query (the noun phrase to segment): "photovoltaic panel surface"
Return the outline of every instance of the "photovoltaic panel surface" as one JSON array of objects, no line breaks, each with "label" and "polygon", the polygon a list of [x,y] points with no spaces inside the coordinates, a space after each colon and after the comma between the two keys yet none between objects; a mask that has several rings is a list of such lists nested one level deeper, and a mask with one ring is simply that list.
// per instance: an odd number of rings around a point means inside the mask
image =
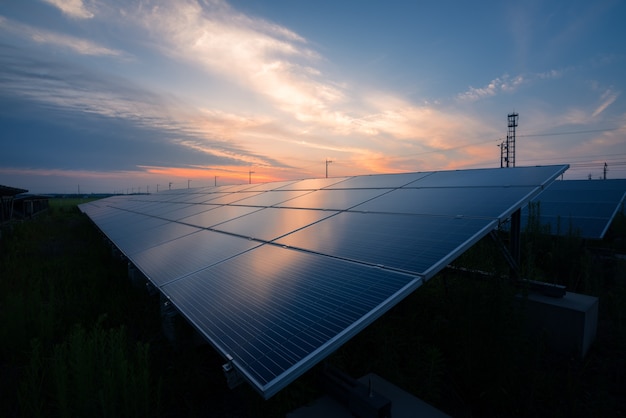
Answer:
[{"label": "photovoltaic panel surface", "polygon": [[276,241],[279,244],[364,263],[402,270],[425,276],[430,268],[441,262],[447,264],[459,255],[456,251],[460,243],[468,242],[482,230],[488,232],[497,226],[497,219],[432,216],[398,215],[383,213],[363,213],[346,211],[303,229],[284,236]]},{"label": "photovoltaic panel surface", "polygon": [[162,290],[176,306],[185,305],[188,319],[217,347],[234,358],[236,367],[255,385],[270,393],[283,386],[281,379],[292,380],[294,371],[304,367],[304,361],[320,360],[335,348],[329,341],[343,341],[380,315],[381,310],[390,306],[396,298],[408,294],[421,284],[421,278],[392,272],[304,252],[265,245],[220,264],[164,286]]},{"label": "photovoltaic panel surface", "polygon": [[271,183],[170,190],[150,195],[118,196],[82,205],[81,209],[172,303],[183,316],[225,357],[232,358],[236,370],[265,397],[270,397],[325,357],[429,279],[514,212],[526,204],[565,170],[568,166],[548,166],[397,174],[315,179]]},{"label": "photovoltaic panel surface", "polygon": [[[548,226],[552,234],[557,235],[575,234],[583,238],[594,239],[602,239],[605,235],[615,216],[623,206],[626,193],[626,179],[611,179],[609,180],[577,180],[555,181],[545,190],[532,201],[532,205],[534,216],[539,215],[537,220],[541,225]],[[524,223],[528,223],[530,212],[529,207],[525,207],[521,216]]]}]

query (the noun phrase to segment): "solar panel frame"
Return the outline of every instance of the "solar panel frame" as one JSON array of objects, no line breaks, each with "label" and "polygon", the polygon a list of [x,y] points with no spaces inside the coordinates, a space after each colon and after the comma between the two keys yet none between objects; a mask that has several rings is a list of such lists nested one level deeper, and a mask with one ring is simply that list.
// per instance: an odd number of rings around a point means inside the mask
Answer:
[{"label": "solar panel frame", "polygon": [[[273,184],[174,190],[152,195],[116,197],[96,204],[85,204],[80,207],[103,231],[114,236],[114,242],[174,304],[183,316],[226,358],[232,355],[234,367],[267,399],[318,362],[434,275],[533,197],[566,170],[567,166],[528,168],[471,170],[448,172],[407,173],[395,175],[373,175],[364,180],[360,176],[289,181]],[[404,227],[407,220],[412,219],[435,227],[421,238],[424,243],[431,239],[440,252],[420,266],[380,263],[365,252],[337,252],[304,244],[289,248],[291,240],[324,228],[340,233],[339,223],[342,219],[365,219],[365,217],[384,219],[397,218],[394,228],[406,235],[413,228],[420,234],[418,225]],[[316,303],[319,308],[309,307],[302,314],[313,314],[321,309],[336,309],[333,318],[316,318],[316,328],[296,339],[306,345],[300,347],[292,341],[272,348],[260,357],[250,356],[249,352],[257,353],[277,338],[276,330],[268,328],[245,341],[240,333],[249,333],[251,323],[267,324],[273,316],[242,322],[233,322],[233,318],[259,308],[261,291],[270,289],[283,303],[271,305],[279,312],[282,305]],[[485,191],[480,200],[490,191],[507,201],[506,205],[483,211],[450,210],[448,214],[405,214],[399,204],[391,204],[384,212],[372,211],[367,202],[411,193],[424,196],[458,192],[461,187]],[[333,288],[333,274],[345,274],[337,284],[348,287],[353,280],[388,280],[392,287],[383,284],[362,297],[353,290]],[[289,292],[292,286],[335,290],[334,297],[344,297],[344,306],[333,299],[307,299],[309,291]],[[214,309],[222,302],[216,299],[223,290],[238,308],[232,311]],[[213,234],[220,234],[215,245],[225,242],[216,253],[203,257],[211,249],[196,241],[218,236]],[[170,266],[170,271],[162,275],[158,274],[158,259],[168,259],[168,263],[187,262],[188,266]],[[315,208],[298,207],[297,198],[300,202],[315,201],[320,196],[350,196],[339,199],[326,198]],[[271,228],[281,222],[282,213],[307,214],[300,220],[290,219],[284,227]],[[376,223],[360,222],[363,237],[376,233]],[[286,324],[292,316],[283,316],[284,329],[295,332],[306,328]],[[410,251],[412,243],[408,240],[388,251]],[[240,343],[226,347],[219,339],[227,337]],[[204,322],[208,317],[221,319],[210,327]],[[367,299],[381,297],[369,311]],[[442,225],[467,225],[467,231],[461,233],[462,228],[450,228]],[[130,237],[122,236],[125,229],[137,231]],[[260,193],[239,201],[238,195]],[[442,207],[436,206],[423,212],[438,212]],[[183,255],[190,244],[194,247],[188,256]],[[158,209],[158,205],[166,205],[175,210]],[[224,329],[233,331],[233,335],[224,337]],[[209,283],[210,293],[200,291]],[[437,232],[437,223],[447,231]],[[367,245],[360,239],[352,245]],[[158,217],[141,214],[145,210]],[[220,331],[223,335],[219,338],[212,333]]]}]

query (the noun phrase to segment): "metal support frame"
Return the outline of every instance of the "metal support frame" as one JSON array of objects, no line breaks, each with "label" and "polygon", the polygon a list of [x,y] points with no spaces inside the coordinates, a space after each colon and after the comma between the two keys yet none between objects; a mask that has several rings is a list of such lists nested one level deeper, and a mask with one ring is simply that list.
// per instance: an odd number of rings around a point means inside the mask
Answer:
[{"label": "metal support frame", "polygon": [[529,289],[539,292],[547,296],[559,298],[566,294],[566,288],[565,286],[525,279],[521,278],[520,270],[521,252],[521,209],[517,209],[512,215],[510,221],[510,240],[508,248],[494,229],[489,234],[502,253],[510,268],[510,277],[519,283],[525,286]]},{"label": "metal support frame", "polygon": [[519,279],[519,265],[505,244],[502,239],[495,230],[492,230],[489,235],[497,246],[501,252],[510,268],[510,276],[514,279]]},{"label": "metal support frame", "polygon": [[502,253],[510,268],[510,275],[513,279],[518,280],[520,279],[520,274],[521,246],[521,210],[519,209],[512,214],[510,221],[510,240],[508,248],[496,231],[494,230],[490,231],[490,236]]},{"label": "metal support frame", "polygon": [[519,277],[519,267],[521,259],[521,209],[518,209],[511,215],[510,236],[509,250],[514,262],[514,266],[515,274]]}]

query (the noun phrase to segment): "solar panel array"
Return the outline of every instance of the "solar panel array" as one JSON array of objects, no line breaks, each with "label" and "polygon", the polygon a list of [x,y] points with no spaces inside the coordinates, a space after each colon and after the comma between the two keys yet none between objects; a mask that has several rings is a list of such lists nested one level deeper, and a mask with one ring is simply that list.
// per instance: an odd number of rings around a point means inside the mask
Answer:
[{"label": "solar panel array", "polygon": [[268,399],[400,301],[524,205],[563,172],[568,166],[545,166],[375,175],[164,191],[158,194],[117,196],[85,204],[81,208],[132,263],[172,302],[181,314],[225,357],[232,357],[234,368]]},{"label": "solar panel array", "polygon": [[[583,238],[594,239],[603,239],[617,213],[622,210],[626,194],[626,179],[612,179],[610,180],[578,180],[556,181],[533,200],[532,204],[538,204],[539,215],[538,220],[541,225],[548,225],[552,234],[557,235],[576,234]],[[528,207],[523,210],[522,219],[527,223],[530,212]]]}]

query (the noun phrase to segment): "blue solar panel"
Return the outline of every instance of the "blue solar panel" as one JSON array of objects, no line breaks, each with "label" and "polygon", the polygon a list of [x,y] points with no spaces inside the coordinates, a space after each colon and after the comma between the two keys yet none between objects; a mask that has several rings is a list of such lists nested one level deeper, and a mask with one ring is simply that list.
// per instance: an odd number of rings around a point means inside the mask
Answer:
[{"label": "blue solar panel", "polygon": [[353,177],[341,182],[324,187],[326,189],[344,189],[367,188],[398,188],[409,184],[428,175],[433,174],[430,172],[425,172],[423,173],[412,173],[390,174],[366,175]]},{"label": "blue solar panel", "polygon": [[114,241],[120,250],[129,257],[138,252],[157,246],[198,231],[198,228],[193,227],[178,223],[170,222],[138,232],[132,235],[128,234],[122,237],[114,239]]},{"label": "blue solar panel", "polygon": [[461,216],[500,218],[511,215],[509,209],[516,203],[526,201],[532,196],[537,187],[503,187],[499,188],[487,187],[473,187],[469,188],[457,187],[431,188],[405,188],[397,189],[353,208],[352,210],[403,214]]},{"label": "blue solar panel", "polygon": [[203,269],[260,245],[258,242],[240,239],[222,233],[204,230],[198,231],[136,253],[132,257],[135,265],[158,287]]},{"label": "blue solar panel", "polygon": [[398,215],[373,213],[344,212],[278,239],[277,243],[333,256],[385,267],[404,270],[427,277],[430,270],[441,263],[446,264],[497,225],[496,221],[490,219],[432,216]]},{"label": "blue solar panel", "polygon": [[265,208],[240,218],[223,223],[215,227],[216,230],[251,238],[267,241],[271,241],[282,236],[317,222],[336,213],[331,211],[322,211],[298,209],[270,208]]},{"label": "blue solar panel", "polygon": [[296,180],[292,180],[288,181],[264,183],[262,183],[253,185],[249,188],[245,190],[249,191],[265,191],[274,190],[287,186],[296,182],[298,181]]},{"label": "blue solar panel", "polygon": [[[624,201],[626,193],[626,180],[620,179],[610,180],[581,180],[555,181],[531,202],[538,207],[540,216],[538,220],[541,225],[545,225],[549,228],[549,232],[555,235],[577,235],[583,238],[594,239],[603,239],[611,223]],[[527,207],[523,209],[522,220],[525,225],[528,221],[529,211]]]},{"label": "blue solar panel", "polygon": [[408,187],[491,187],[530,186],[545,185],[550,183],[554,180],[553,173],[554,166],[542,166],[540,167],[515,167],[513,170],[509,169],[483,169],[448,171],[438,171],[430,174],[407,186]]},{"label": "blue solar panel", "polygon": [[281,190],[316,190],[336,184],[337,184],[347,179],[348,178],[322,178],[320,179],[307,179],[298,181],[284,186],[279,189]]},{"label": "blue solar panel", "polygon": [[390,191],[386,189],[348,189],[344,190],[318,190],[279,204],[276,206],[284,207],[335,210],[345,210],[388,192]]},{"label": "blue solar panel", "polygon": [[267,399],[314,365],[443,268],[491,230],[504,218],[524,205],[565,170],[567,166],[491,169],[314,179],[254,185],[223,186],[212,188],[170,190],[152,195],[116,197],[82,205],[82,209],[122,251],[222,355],[232,359],[236,369]]},{"label": "blue solar panel", "polygon": [[423,283],[419,278],[316,255],[268,245],[264,245],[220,264],[164,286],[162,290],[176,306],[185,306],[183,314],[222,352],[233,357],[236,367],[268,397],[296,377],[289,372],[296,368],[307,368],[328,354],[337,342],[345,341],[363,328],[367,317],[369,323]]},{"label": "blue solar panel", "polygon": [[244,191],[242,192],[224,193],[220,197],[210,200],[205,203],[216,204],[221,204],[219,205],[227,204],[238,203],[237,202],[257,195],[262,192],[248,192]]},{"label": "blue solar panel", "polygon": [[268,191],[245,199],[237,202],[238,205],[257,206],[265,207],[277,205],[308,193],[313,193],[310,191],[306,191],[298,190],[300,191],[284,190],[274,190],[272,191]]},{"label": "blue solar panel", "polygon": [[209,228],[219,224],[245,215],[261,209],[257,207],[231,206],[213,206],[211,209],[198,214],[181,219],[180,221],[190,225],[192,225],[203,228]]}]

